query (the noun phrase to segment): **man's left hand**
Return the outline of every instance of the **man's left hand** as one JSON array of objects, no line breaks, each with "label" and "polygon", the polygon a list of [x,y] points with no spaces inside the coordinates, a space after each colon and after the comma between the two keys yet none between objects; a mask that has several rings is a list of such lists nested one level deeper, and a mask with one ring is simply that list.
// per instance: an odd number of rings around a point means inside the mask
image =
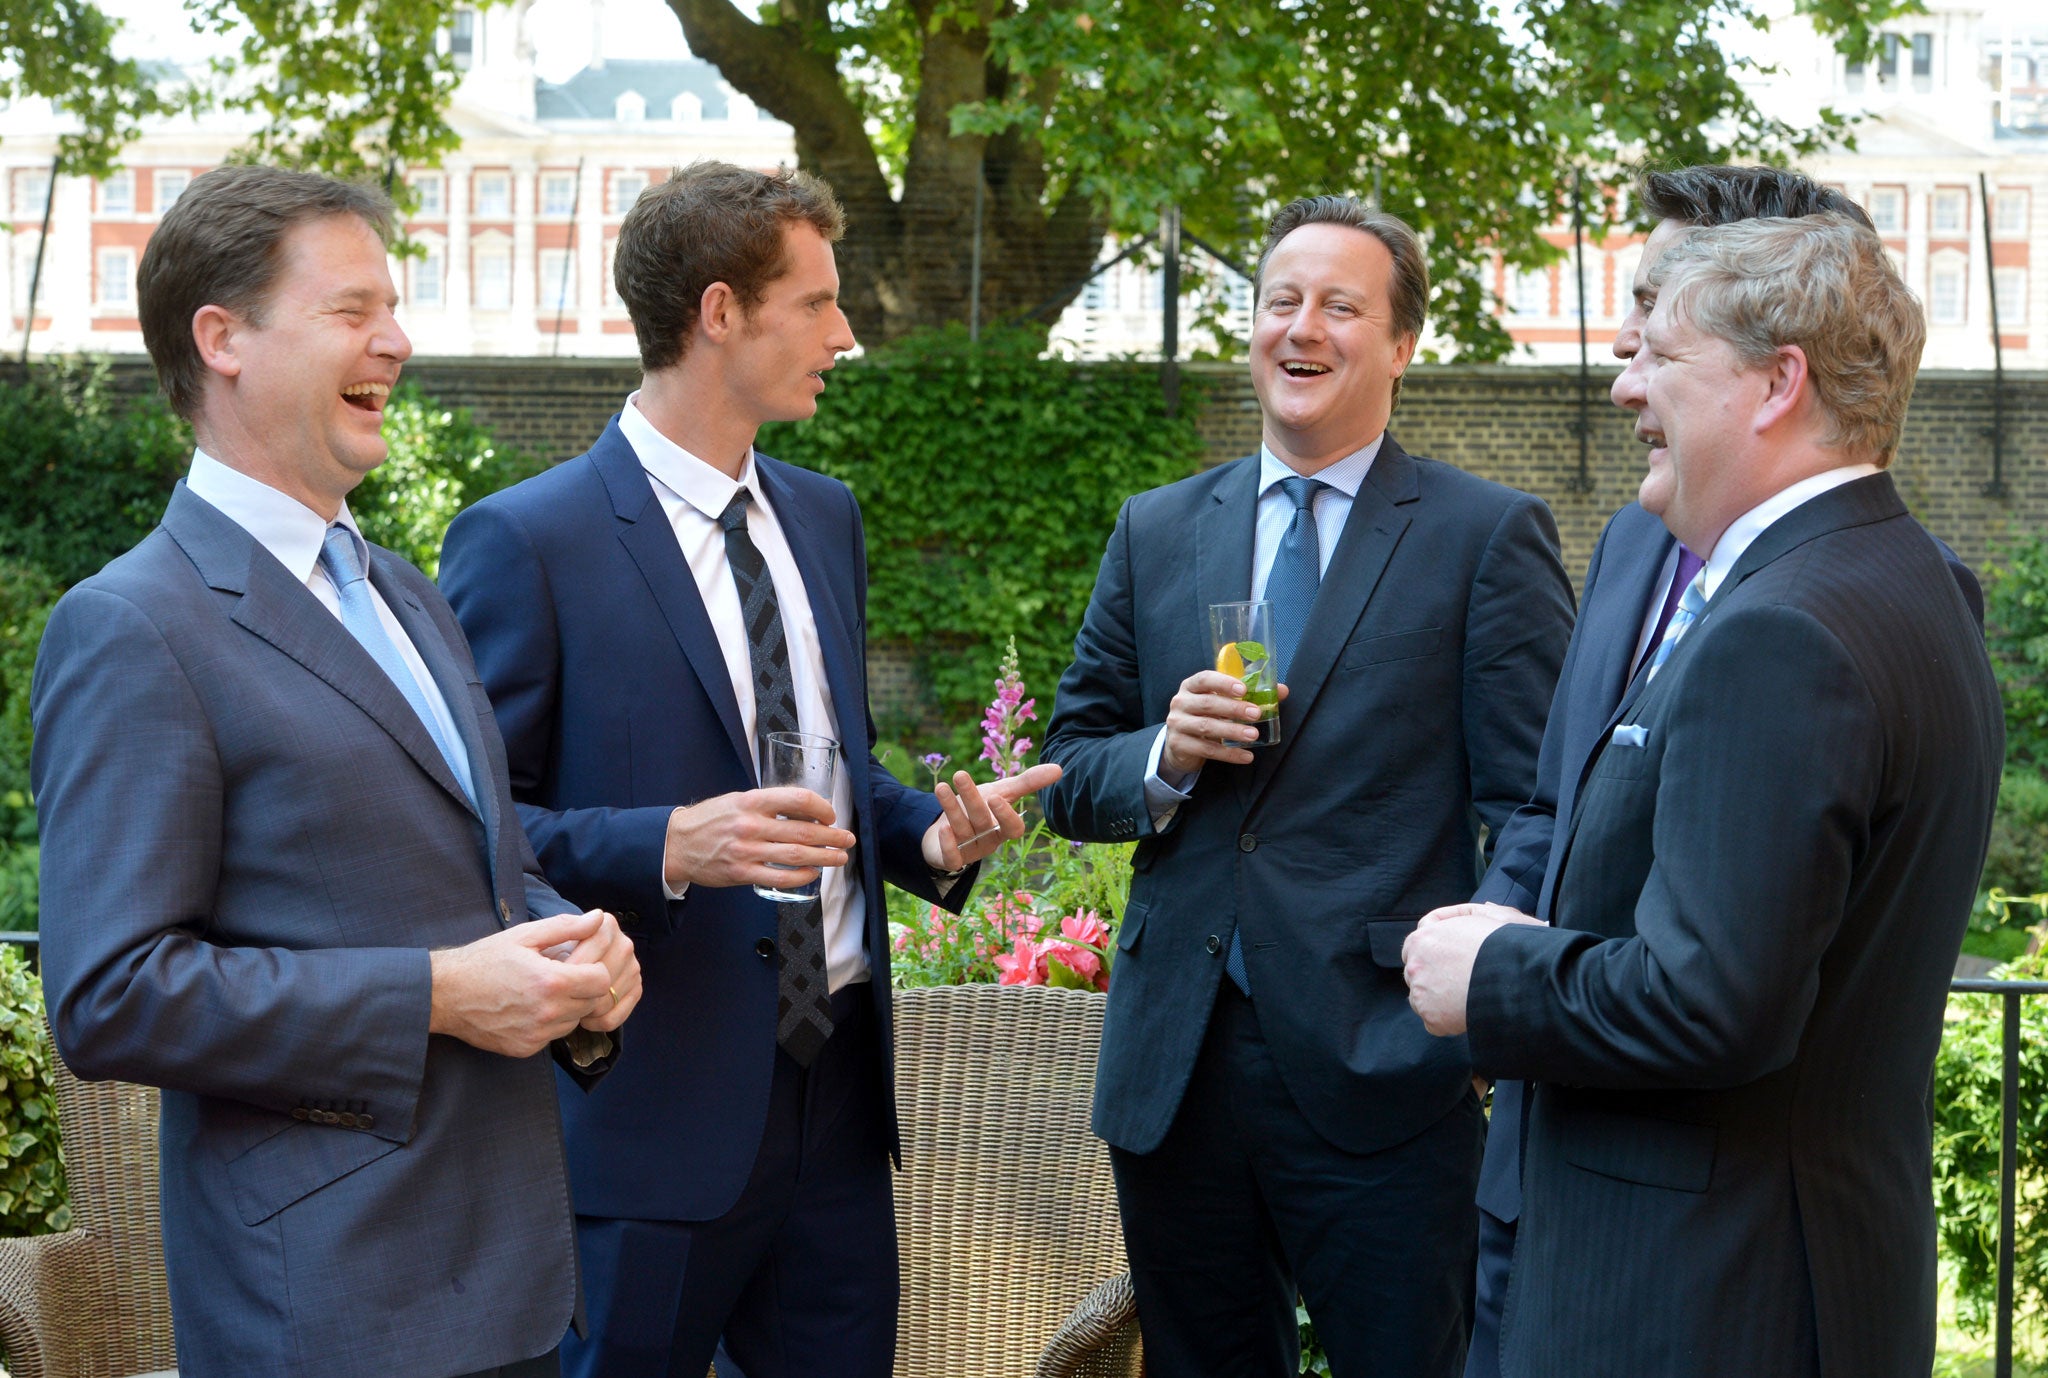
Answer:
[{"label": "man's left hand", "polygon": [[1055,764],[1040,764],[1011,777],[978,787],[967,771],[957,771],[951,785],[939,781],[934,791],[943,813],[922,838],[923,860],[937,873],[957,872],[995,852],[1004,841],[1022,836],[1025,825],[1013,803],[1059,780],[1063,769]]},{"label": "man's left hand", "polygon": [[1409,1002],[1431,1035],[1453,1036],[1467,1032],[1467,993],[1480,945],[1494,932],[1510,923],[1539,924],[1537,920],[1503,905],[1467,903],[1440,908],[1422,917],[1403,945],[1403,973],[1409,987]]}]

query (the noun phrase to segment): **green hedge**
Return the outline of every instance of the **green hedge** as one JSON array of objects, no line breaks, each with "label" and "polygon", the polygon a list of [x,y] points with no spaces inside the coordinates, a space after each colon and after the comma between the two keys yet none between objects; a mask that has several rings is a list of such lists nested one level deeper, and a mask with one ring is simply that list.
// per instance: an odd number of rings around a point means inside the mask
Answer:
[{"label": "green hedge", "polygon": [[834,369],[814,419],[764,429],[762,451],[843,479],[861,502],[867,535],[870,641],[908,645],[930,699],[909,715],[880,713],[884,738],[928,739],[935,723],[954,761],[974,761],[980,749],[977,721],[1008,637],[1015,636],[1024,676],[1038,696],[1040,724],[1050,717],[1052,689],[1068,662],[1108,536],[1125,497],[1195,472],[1202,456],[1187,379],[1179,417],[1166,416],[1156,366],[1071,364],[1041,357],[1044,335],[1024,330],[997,331],[972,346],[960,328],[914,335]]},{"label": "green hedge", "polygon": [[54,1099],[50,1090],[49,1055],[43,1029],[43,1002],[40,981],[29,968],[19,946],[0,943],[0,1235],[13,1236],[52,1233],[68,1228],[71,1214],[64,1183]]}]

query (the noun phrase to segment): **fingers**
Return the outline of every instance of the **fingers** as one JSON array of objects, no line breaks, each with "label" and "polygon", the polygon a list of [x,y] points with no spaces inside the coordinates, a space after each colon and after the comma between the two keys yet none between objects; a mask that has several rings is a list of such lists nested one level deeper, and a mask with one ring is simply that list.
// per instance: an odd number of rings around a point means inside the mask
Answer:
[{"label": "fingers", "polygon": [[599,910],[583,913],[564,913],[515,925],[506,931],[507,938],[518,945],[539,950],[565,943],[575,946],[588,940],[599,931],[601,920],[610,917]]},{"label": "fingers", "polygon": [[981,787],[982,795],[1006,802],[1013,802],[1047,787],[1060,779],[1064,769],[1056,764],[1042,763],[1015,775]]},{"label": "fingers", "polygon": [[753,790],[741,797],[750,811],[772,819],[807,819],[823,825],[836,823],[836,813],[829,800],[811,790],[795,786],[779,786]]}]

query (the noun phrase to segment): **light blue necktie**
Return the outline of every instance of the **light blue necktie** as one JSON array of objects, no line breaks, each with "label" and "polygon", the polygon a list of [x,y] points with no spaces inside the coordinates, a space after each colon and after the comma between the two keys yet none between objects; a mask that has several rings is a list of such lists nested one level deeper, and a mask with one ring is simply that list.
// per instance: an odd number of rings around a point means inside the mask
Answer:
[{"label": "light blue necktie", "polygon": [[1704,610],[1706,600],[1703,590],[1705,571],[1703,567],[1699,574],[1686,586],[1661,640],[1649,662],[1645,680],[1646,684],[1653,679],[1672,653],[1679,639]]},{"label": "light blue necktie", "polygon": [[[1312,608],[1321,579],[1319,534],[1313,510],[1315,496],[1329,485],[1298,475],[1280,479],[1278,485],[1296,509],[1271,562],[1265,588],[1266,599],[1273,604],[1274,670],[1280,682],[1285,684],[1291,661]],[[1243,957],[1241,925],[1233,928],[1225,962],[1226,973],[1243,994],[1250,995],[1248,975]]]},{"label": "light blue necktie", "polygon": [[447,741],[423,689],[387,633],[375,608],[356,534],[337,522],[328,528],[319,562],[337,589],[342,625],[362,646],[404,696],[441,753],[472,806],[477,802],[466,752]]}]

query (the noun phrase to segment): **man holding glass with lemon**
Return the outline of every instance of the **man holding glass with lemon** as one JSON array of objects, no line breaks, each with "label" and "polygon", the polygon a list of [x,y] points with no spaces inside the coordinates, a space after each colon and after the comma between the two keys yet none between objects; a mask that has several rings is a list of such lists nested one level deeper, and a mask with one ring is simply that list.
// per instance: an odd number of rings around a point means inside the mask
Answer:
[{"label": "man holding glass with lemon", "polygon": [[1262,453],[1129,500],[1111,538],[1043,753],[1066,773],[1044,798],[1052,826],[1074,839],[1138,841],[1096,1087],[1095,1130],[1110,1144],[1150,1371],[1156,1375],[1291,1375],[1297,1372],[1295,1300],[1305,1300],[1336,1374],[1455,1375],[1462,1364],[1472,1292],[1472,1208],[1484,1125],[1462,1046],[1431,1040],[1406,1006],[1399,949],[1421,913],[1470,896],[1480,876],[1479,823],[1494,832],[1532,792],[1539,741],[1573,616],[1553,522],[1540,500],[1404,452],[1385,429],[1423,325],[1429,286],[1421,243],[1403,222],[1340,196],[1297,200],[1274,219],[1261,260],[1251,358],[1264,423]]}]

